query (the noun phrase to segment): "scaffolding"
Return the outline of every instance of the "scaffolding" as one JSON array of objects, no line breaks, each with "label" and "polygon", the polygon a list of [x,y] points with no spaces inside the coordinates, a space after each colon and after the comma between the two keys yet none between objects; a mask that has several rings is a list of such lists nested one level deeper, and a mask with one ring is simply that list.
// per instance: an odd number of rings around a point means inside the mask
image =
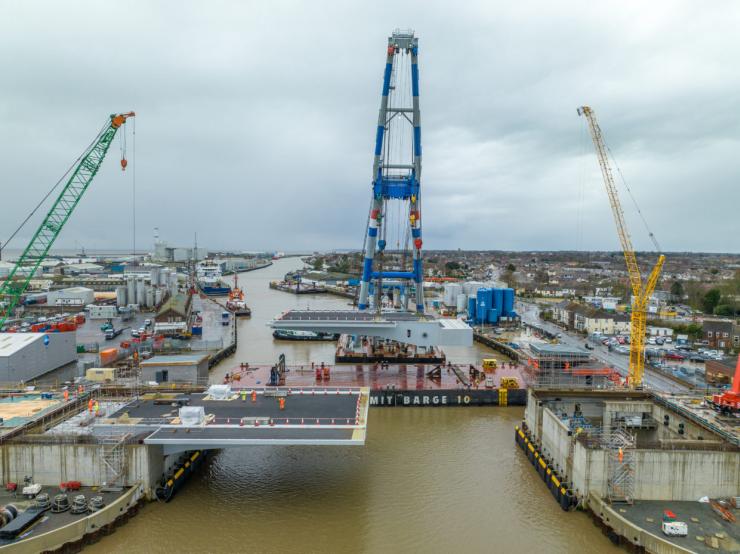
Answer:
[{"label": "scaffolding", "polygon": [[628,432],[626,428],[620,425],[602,434],[601,439],[601,447],[606,452],[607,460],[607,497],[610,502],[624,502],[632,505],[634,498],[635,462],[635,437]]},{"label": "scaffolding", "polygon": [[114,489],[119,489],[123,484],[127,470],[125,446],[132,435],[129,432],[116,434],[106,435],[99,438],[101,450],[100,456],[101,462],[101,475],[103,482],[103,489],[109,490]]},{"label": "scaffolding", "polygon": [[560,363],[550,364],[551,360],[542,363],[540,359],[530,357],[525,360],[523,373],[528,384],[533,387],[543,389],[556,389],[563,388],[568,389],[603,390],[617,388],[621,386],[620,374],[613,369],[606,367],[595,367],[594,363],[577,366],[572,366],[566,358]]}]

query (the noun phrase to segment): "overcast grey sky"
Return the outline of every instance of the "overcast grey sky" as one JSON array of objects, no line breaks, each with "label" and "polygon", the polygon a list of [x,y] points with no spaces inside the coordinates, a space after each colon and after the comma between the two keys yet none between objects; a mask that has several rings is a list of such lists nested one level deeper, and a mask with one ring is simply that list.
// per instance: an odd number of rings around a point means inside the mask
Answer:
[{"label": "overcast grey sky", "polygon": [[[387,37],[395,27],[414,28],[419,37],[424,168],[422,183],[425,248],[502,249],[618,249],[618,243],[594,151],[576,106],[592,105],[617,161],[664,250],[738,251],[738,218],[740,203],[740,72],[736,71],[740,41],[740,2],[545,2],[261,1],[205,2],[42,2],[5,0],[0,19],[0,166],[2,170],[0,240],[4,240],[96,134],[110,112],[136,110],[136,160],[129,128],[129,158],[137,167],[137,247],[151,248],[153,227],[171,244],[190,244],[195,231],[201,244],[213,248],[297,250],[361,247],[369,204],[372,155]],[[59,239],[59,247],[128,248],[132,241],[132,171],[120,172],[118,143]],[[628,197],[622,197],[636,248],[649,249],[651,245]],[[10,246],[22,248],[33,227]]]}]

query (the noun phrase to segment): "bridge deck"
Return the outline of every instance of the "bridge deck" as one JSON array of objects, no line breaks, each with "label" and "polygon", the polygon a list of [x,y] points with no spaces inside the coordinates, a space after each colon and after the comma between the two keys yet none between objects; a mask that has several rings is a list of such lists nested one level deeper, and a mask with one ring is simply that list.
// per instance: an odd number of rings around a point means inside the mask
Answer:
[{"label": "bridge deck", "polygon": [[236,421],[244,417],[251,418],[300,419],[355,418],[358,394],[346,393],[351,389],[347,387],[339,394],[309,393],[292,393],[285,396],[285,408],[281,411],[278,399],[282,396],[266,396],[261,386],[254,403],[248,393],[245,401],[238,395],[231,400],[212,400],[207,398],[205,394],[193,394],[186,396],[173,396],[170,403],[157,403],[163,400],[143,398],[128,405],[111,415],[111,419],[127,414],[129,419],[160,419],[171,424],[178,416],[178,409],[171,404],[178,399],[188,399],[187,406],[203,406],[206,414],[213,414],[216,423],[224,423],[228,419]]},{"label": "bridge deck", "polygon": [[[363,445],[365,440],[370,391],[366,388],[345,387],[338,389],[262,388],[255,390],[234,391],[224,400],[213,399],[205,393],[184,395],[172,394],[163,396],[145,395],[128,404],[110,416],[95,422],[93,431],[98,434],[132,433],[136,435],[147,435],[143,443],[165,445],[165,454],[186,450],[268,444],[297,445]],[[185,425],[180,419],[180,405],[204,408],[205,420],[196,425]]]},{"label": "bridge deck", "polygon": [[473,339],[472,329],[464,321],[452,319],[436,319],[431,317],[408,312],[382,312],[379,316],[373,312],[346,310],[317,311],[313,310],[291,310],[281,314],[268,324],[275,329],[282,329],[351,334],[384,338],[425,347],[436,346],[471,346]]},{"label": "bridge deck", "polygon": [[393,311],[381,312],[380,317],[374,312],[370,311],[342,310],[290,310],[280,315],[276,320],[285,321],[353,321],[362,322],[385,321],[425,321],[433,319],[427,316],[409,312],[403,312]]}]

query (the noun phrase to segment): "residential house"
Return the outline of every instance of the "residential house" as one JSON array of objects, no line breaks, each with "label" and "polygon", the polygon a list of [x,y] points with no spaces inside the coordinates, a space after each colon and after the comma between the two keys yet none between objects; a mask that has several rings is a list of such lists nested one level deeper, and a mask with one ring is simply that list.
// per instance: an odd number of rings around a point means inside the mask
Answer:
[{"label": "residential house", "polygon": [[740,322],[733,321],[728,319],[705,319],[702,324],[704,337],[708,342],[709,346],[713,348],[728,349],[740,348]]}]

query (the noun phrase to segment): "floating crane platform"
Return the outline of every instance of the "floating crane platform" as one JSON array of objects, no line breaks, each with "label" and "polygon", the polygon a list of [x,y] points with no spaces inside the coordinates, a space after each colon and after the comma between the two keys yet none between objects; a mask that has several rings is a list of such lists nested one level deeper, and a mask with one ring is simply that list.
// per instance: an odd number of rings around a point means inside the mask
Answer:
[{"label": "floating crane platform", "polygon": [[285,329],[379,337],[413,345],[426,347],[439,346],[473,346],[473,329],[463,321],[455,319],[437,319],[417,313],[388,311],[379,314],[365,311],[339,310],[291,310],[283,313],[268,324],[274,329]]}]

